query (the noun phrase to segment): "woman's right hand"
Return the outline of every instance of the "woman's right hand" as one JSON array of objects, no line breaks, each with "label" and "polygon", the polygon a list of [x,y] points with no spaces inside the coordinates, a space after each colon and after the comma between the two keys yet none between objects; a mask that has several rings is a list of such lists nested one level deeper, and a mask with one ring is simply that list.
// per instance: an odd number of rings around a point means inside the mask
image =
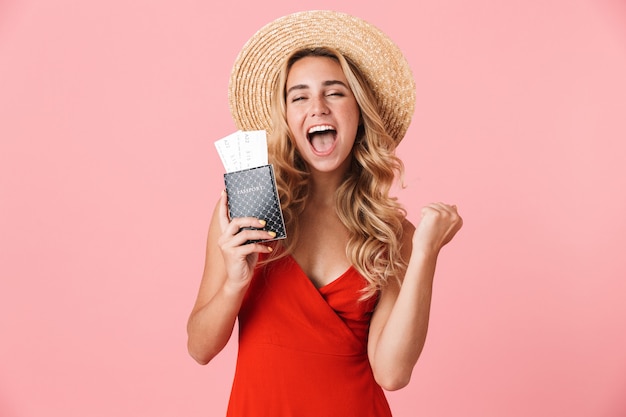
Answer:
[{"label": "woman's right hand", "polygon": [[272,253],[272,248],[262,242],[245,244],[249,241],[273,239],[276,235],[273,231],[242,229],[247,227],[262,228],[266,224],[264,220],[251,217],[246,217],[229,219],[226,193],[222,192],[219,211],[219,217],[221,232],[217,242],[223,256],[227,277],[225,285],[233,285],[237,290],[248,286],[254,271],[260,253]]},{"label": "woman's right hand", "polygon": [[254,241],[270,239],[274,237],[273,233],[262,230],[240,230],[249,227],[263,227],[265,223],[255,218],[239,218],[229,219],[226,194],[223,192],[213,211],[207,239],[205,267],[195,303],[188,321],[188,347],[190,355],[201,364],[206,364],[223,349],[230,338],[242,303],[251,280],[260,253],[271,253],[271,248],[264,242],[245,244],[249,240]]}]

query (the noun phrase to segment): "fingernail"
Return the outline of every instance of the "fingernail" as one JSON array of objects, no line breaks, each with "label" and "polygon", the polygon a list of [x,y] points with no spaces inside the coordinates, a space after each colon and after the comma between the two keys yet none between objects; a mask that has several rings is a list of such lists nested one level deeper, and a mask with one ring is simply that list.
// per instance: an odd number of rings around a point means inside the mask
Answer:
[{"label": "fingernail", "polygon": [[270,231],[266,232],[272,237],[276,237],[276,232]]},{"label": "fingernail", "polygon": [[273,250],[273,248],[269,246],[266,246],[269,252],[272,252]]},{"label": "fingernail", "polygon": [[262,227],[264,227],[266,225],[266,221],[264,220],[258,220]]}]

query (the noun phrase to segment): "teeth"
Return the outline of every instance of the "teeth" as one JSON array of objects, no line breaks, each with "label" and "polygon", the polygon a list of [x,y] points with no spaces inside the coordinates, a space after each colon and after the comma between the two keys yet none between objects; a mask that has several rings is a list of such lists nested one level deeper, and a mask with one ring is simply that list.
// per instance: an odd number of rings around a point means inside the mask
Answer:
[{"label": "teeth", "polygon": [[333,130],[334,132],[335,128],[329,125],[321,125],[317,126],[311,127],[308,131],[309,134],[317,132],[319,132]]}]

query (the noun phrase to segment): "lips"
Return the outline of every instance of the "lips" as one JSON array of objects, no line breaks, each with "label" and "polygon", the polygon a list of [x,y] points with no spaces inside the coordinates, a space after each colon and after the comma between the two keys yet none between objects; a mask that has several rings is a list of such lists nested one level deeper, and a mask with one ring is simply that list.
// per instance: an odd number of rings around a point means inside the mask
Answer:
[{"label": "lips", "polygon": [[307,132],[307,138],[312,148],[314,153],[321,156],[330,154],[335,146],[337,134],[336,127],[329,125],[317,125],[310,128]]}]

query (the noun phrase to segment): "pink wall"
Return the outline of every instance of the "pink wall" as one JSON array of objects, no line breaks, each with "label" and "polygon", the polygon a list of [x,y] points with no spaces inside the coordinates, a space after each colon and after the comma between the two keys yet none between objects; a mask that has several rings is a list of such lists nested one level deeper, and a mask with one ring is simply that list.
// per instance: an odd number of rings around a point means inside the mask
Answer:
[{"label": "pink wall", "polygon": [[[221,416],[225,410],[235,355],[235,341],[208,367],[197,366],[186,354],[185,323],[200,279],[208,217],[222,186],[222,170],[212,142],[235,130],[226,104],[229,70],[240,47],[255,30],[274,18],[299,9],[339,7],[330,0],[312,2],[272,1],[221,2],[218,11],[211,1],[101,1],[60,0],[48,2],[5,0],[0,3],[0,413],[4,417],[65,416]],[[370,20],[398,42],[414,69],[419,93],[415,120],[399,151],[407,165],[407,188],[398,192],[415,221],[421,205],[436,199],[459,204],[466,227],[441,255],[428,343],[409,387],[388,396],[396,416],[489,417],[515,416],[626,417],[626,168],[626,3],[617,0],[475,1],[417,2],[409,12],[405,0],[390,0],[367,6],[363,1],[344,3],[338,8]]]}]

